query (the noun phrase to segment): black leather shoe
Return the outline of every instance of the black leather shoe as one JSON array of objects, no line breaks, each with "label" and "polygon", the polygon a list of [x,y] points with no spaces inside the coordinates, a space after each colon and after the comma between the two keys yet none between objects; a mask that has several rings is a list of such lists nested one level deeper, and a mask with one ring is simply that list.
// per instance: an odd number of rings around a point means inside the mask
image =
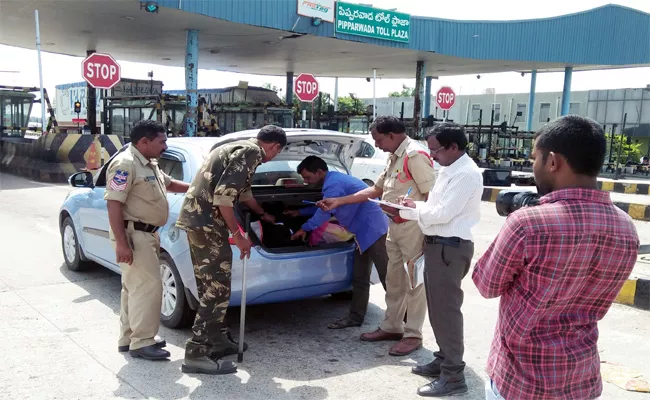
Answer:
[{"label": "black leather shoe", "polygon": [[430,363],[425,365],[419,365],[412,368],[411,372],[418,375],[435,378],[439,377],[441,373],[441,369],[440,364],[434,361]]},{"label": "black leather shoe", "polygon": [[[156,339],[155,337],[156,343],[153,345],[159,347],[157,348],[162,348],[166,347],[166,340],[157,337]],[[118,346],[118,352],[122,353],[130,351],[129,350],[129,345],[125,345],[123,346]]]},{"label": "black leather shoe", "polygon": [[149,360],[161,360],[166,359],[170,356],[169,352],[160,348],[156,344],[152,345],[133,350],[129,350],[132,357],[139,358],[143,358]]},{"label": "black leather shoe", "polygon": [[434,397],[440,397],[452,395],[457,394],[468,393],[468,388],[464,379],[454,382],[449,382],[443,378],[439,378],[428,384],[419,388],[417,392],[419,396]]}]

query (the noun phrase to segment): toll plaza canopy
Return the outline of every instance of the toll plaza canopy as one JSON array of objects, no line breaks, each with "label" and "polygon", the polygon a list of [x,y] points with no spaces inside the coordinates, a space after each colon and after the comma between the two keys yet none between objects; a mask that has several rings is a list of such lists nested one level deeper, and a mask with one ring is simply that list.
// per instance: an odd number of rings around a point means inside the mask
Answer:
[{"label": "toll plaza canopy", "polygon": [[[441,76],[512,71],[564,71],[569,66],[575,71],[595,69],[650,66],[650,14],[617,5],[609,5],[578,13],[552,18],[516,21],[464,21],[408,16],[408,25],[402,24],[407,36],[389,40],[344,33],[345,29],[337,29],[338,17],[331,22],[298,15],[298,7],[303,0],[160,0],[154,3],[160,6],[158,13],[150,13],[141,9],[141,2],[133,0],[107,1],[88,0],[68,1],[33,0],[1,0],[0,5],[0,44],[34,49],[34,10],[39,9],[41,38],[43,51],[85,57],[88,50],[108,53],[119,60],[174,66],[186,66],[187,30],[198,30],[198,60],[200,68],[255,74],[284,75],[288,72],[308,72],[320,76],[366,78],[377,68],[377,77],[392,78],[414,77],[416,61],[424,61],[426,76]],[[330,1],[335,15],[356,5]],[[329,2],[314,0],[305,3],[315,4]]]}]

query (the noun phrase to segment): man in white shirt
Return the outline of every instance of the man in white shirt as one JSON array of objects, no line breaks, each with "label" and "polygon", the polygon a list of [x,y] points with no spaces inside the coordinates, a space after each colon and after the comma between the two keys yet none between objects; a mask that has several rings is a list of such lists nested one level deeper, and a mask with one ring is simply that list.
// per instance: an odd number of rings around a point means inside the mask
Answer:
[{"label": "man in white shirt", "polygon": [[412,209],[400,211],[400,216],[405,219],[417,221],[425,236],[424,254],[425,258],[424,280],[430,320],[439,349],[431,363],[412,368],[412,373],[437,378],[433,382],[418,389],[418,395],[437,397],[468,392],[464,377],[463,316],[461,310],[463,299],[461,280],[468,274],[474,250],[471,228],[479,222],[483,180],[481,172],[474,162],[465,152],[467,141],[463,127],[453,123],[443,123],[434,127],[426,136],[431,155],[442,167],[427,201],[414,201],[408,198],[402,198],[402,204]]}]

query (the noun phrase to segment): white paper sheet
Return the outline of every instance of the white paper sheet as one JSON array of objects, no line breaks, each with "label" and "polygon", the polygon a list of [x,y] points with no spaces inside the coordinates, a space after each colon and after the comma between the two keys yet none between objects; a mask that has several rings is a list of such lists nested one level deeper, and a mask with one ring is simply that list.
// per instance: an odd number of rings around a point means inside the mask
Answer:
[{"label": "white paper sheet", "polygon": [[411,289],[413,289],[420,285],[424,282],[424,270],[425,266],[423,253],[420,254],[409,261],[410,262],[403,264],[408,277]]},{"label": "white paper sheet", "polygon": [[406,210],[413,209],[411,208],[394,203],[389,202],[380,200],[372,199],[368,199],[369,201],[390,207],[400,210]]}]

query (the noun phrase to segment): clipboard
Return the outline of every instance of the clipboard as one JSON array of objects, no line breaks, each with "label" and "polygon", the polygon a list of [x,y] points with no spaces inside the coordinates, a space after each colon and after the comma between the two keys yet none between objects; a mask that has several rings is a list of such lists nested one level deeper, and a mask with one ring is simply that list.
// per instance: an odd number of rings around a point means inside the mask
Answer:
[{"label": "clipboard", "polygon": [[403,265],[407,274],[411,290],[415,289],[415,288],[424,283],[424,279],[425,259],[423,252],[421,252]]},{"label": "clipboard", "polygon": [[371,199],[367,199],[370,201],[378,204],[397,209],[398,210],[412,210],[414,209],[394,203],[393,203],[381,200]]}]

